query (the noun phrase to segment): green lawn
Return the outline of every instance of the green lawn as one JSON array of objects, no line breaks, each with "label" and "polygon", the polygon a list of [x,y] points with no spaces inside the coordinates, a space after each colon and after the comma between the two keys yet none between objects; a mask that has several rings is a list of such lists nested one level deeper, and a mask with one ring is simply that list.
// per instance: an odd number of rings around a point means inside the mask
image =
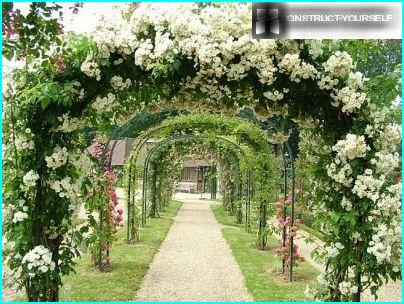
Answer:
[{"label": "green lawn", "polygon": [[[172,224],[173,218],[177,213],[183,203],[176,201],[172,201],[166,211],[160,213],[160,218],[152,219],[148,219],[147,227],[140,230],[140,243],[135,245],[129,245],[125,243],[126,229],[120,229],[117,234],[118,239],[111,248],[111,271],[100,273],[96,268],[92,267],[88,255],[84,255],[78,262],[78,264],[75,268],[77,273],[63,278],[64,285],[60,293],[60,301],[133,301],[136,292],[139,288],[142,280],[145,275],[154,256],[167,234]],[[25,297],[17,300],[25,301]]]},{"label": "green lawn", "polygon": [[126,229],[121,229],[118,233],[118,241],[114,243],[111,249],[111,271],[103,273],[99,273],[95,268],[91,266],[88,256],[84,256],[78,263],[77,268],[77,273],[64,278],[64,286],[60,296],[62,301],[132,301],[136,292],[139,288],[142,280],[145,275],[154,256],[167,234],[172,224],[173,218],[177,213],[182,203],[177,201],[172,201],[166,211],[160,213],[161,217],[154,219],[148,219],[147,227],[140,230],[140,243],[135,245],[129,245],[125,243],[125,235]]},{"label": "green lawn", "polygon": [[307,284],[313,286],[317,283],[316,278],[319,273],[316,269],[307,262],[301,264],[295,269],[294,274],[295,279],[292,283],[288,282],[287,277],[279,271],[281,264],[279,258],[274,256],[272,250],[276,247],[277,241],[271,237],[265,251],[260,251],[254,248],[252,242],[252,236],[244,231],[242,225],[237,225],[235,217],[227,214],[219,204],[211,206],[217,220],[223,225],[222,232],[232,250],[246,281],[246,286],[256,301],[308,301],[303,294]]}]

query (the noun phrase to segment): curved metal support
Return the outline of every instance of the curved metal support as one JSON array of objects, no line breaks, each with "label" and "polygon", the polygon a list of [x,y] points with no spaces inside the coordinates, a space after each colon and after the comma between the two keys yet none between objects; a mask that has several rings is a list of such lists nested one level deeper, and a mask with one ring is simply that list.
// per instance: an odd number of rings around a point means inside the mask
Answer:
[{"label": "curved metal support", "polygon": [[[142,226],[144,227],[146,224],[147,192],[147,185],[146,187],[147,182],[148,168],[150,159],[154,153],[168,144],[181,141],[202,141],[210,139],[214,139],[222,141],[232,146],[247,160],[247,156],[241,147],[235,143],[227,139],[217,136],[213,137],[190,135],[183,135],[171,137],[164,139],[156,144],[148,153],[145,160],[144,167],[143,183],[142,204]],[[248,228],[249,222],[250,209],[249,202],[249,192],[247,196],[247,201],[246,210],[248,210],[248,214],[247,219],[248,219],[247,226]],[[251,185],[251,174],[249,174],[248,179],[248,184]],[[249,168],[249,173],[251,170]]]},{"label": "curved metal support", "polygon": [[[292,200],[290,215],[291,220],[290,225],[291,230],[294,224],[295,202],[295,172],[294,157],[288,140],[280,145],[280,149],[283,156],[284,183],[284,200],[288,199],[288,185],[287,181],[288,177],[288,167],[290,164],[291,176],[291,202]],[[293,272],[294,250],[294,237],[290,235],[289,246],[290,255],[289,276],[290,283],[293,279]],[[286,244],[286,227],[283,227],[283,234],[282,243],[284,247]],[[283,213],[283,219],[285,222],[286,216],[286,206],[284,206]],[[282,261],[282,269],[285,273],[285,261]]]}]

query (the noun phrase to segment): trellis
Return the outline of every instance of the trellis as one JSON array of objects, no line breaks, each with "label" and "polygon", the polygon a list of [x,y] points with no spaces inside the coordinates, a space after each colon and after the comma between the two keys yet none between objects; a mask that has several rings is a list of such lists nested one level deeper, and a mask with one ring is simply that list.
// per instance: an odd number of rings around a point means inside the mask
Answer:
[{"label": "trellis", "polygon": [[[146,225],[147,193],[147,181],[149,165],[150,159],[154,153],[163,148],[165,145],[177,142],[184,141],[197,141],[202,142],[208,139],[213,139],[209,137],[190,135],[183,135],[179,136],[166,138],[156,144],[148,153],[145,160],[144,167],[143,180],[142,203],[142,226]],[[245,217],[245,226],[247,231],[250,232],[250,208],[251,174],[249,168],[246,191]],[[236,150],[246,159],[247,157],[243,150],[239,146],[233,142],[224,138],[218,137],[214,137],[215,140],[221,141],[232,146]]]},{"label": "trellis", "polygon": [[[289,189],[290,187],[292,201],[290,213],[291,223],[293,227],[295,216],[295,179],[294,156],[288,140],[280,144],[274,144],[274,146],[278,146],[281,156],[283,164],[282,172],[283,184],[283,195],[285,200],[288,196]],[[137,162],[139,153],[152,137],[169,126],[163,124],[153,128],[141,135],[135,146],[132,150],[137,152],[135,154],[131,154],[129,160],[128,184],[127,203],[128,216],[127,223],[127,242],[130,243],[131,236],[130,222],[131,210],[135,205],[135,195],[131,190],[131,185],[135,182],[136,178],[132,171],[132,164]],[[207,137],[200,137],[193,135],[183,135],[185,136],[169,137],[159,142],[148,152],[143,170],[142,209],[141,226],[145,228],[147,215],[147,186],[148,168],[150,157],[167,143],[182,141],[203,140]],[[247,186],[246,184],[247,199],[245,211],[245,223],[246,231],[250,233],[250,218],[251,216],[250,203],[252,187],[252,173],[250,169],[247,174]],[[122,126],[113,131],[108,140],[106,147],[108,147],[113,138],[118,138],[129,130],[137,121],[136,115],[135,117]],[[293,262],[294,258],[293,251],[294,237],[291,235],[289,244],[290,258],[290,262],[288,274],[289,281],[293,281]],[[117,142],[115,139],[109,154],[107,148],[104,152],[104,166],[111,169],[112,156]],[[236,144],[226,139],[219,137],[214,138],[225,141],[243,153],[244,157],[246,156],[243,150]],[[287,228],[283,226],[282,239],[282,245],[285,246],[287,237]],[[269,133],[268,128],[264,125],[256,124],[250,121],[250,123],[257,125],[265,132]],[[259,229],[265,228],[267,224],[260,220],[259,225]],[[286,269],[285,260],[282,260],[282,272],[285,273]],[[284,205],[283,220],[288,216],[286,207]],[[264,206],[264,218],[266,218],[266,206]]]}]

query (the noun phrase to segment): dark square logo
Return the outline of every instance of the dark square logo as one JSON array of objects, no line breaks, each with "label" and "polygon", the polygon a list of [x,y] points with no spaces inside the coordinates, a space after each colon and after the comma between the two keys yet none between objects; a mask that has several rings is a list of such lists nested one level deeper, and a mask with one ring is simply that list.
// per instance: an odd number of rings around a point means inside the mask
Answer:
[{"label": "dark square logo", "polygon": [[285,6],[281,3],[273,3],[270,2],[266,3],[253,3],[252,14],[252,38],[257,39],[268,39],[281,38],[286,32],[286,27]]}]

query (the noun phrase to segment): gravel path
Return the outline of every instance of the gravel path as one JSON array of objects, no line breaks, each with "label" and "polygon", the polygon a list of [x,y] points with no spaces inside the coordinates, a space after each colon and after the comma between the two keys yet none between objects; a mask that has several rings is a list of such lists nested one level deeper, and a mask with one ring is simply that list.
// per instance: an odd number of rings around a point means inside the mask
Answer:
[{"label": "gravel path", "polygon": [[252,301],[252,297],[248,292],[244,284],[244,279],[228,245],[221,233],[221,226],[216,220],[210,208],[210,201],[200,200],[194,195],[190,200],[189,196],[185,199],[180,198],[183,203],[166,238],[155,257],[145,278],[136,296],[136,300],[143,301]]}]

